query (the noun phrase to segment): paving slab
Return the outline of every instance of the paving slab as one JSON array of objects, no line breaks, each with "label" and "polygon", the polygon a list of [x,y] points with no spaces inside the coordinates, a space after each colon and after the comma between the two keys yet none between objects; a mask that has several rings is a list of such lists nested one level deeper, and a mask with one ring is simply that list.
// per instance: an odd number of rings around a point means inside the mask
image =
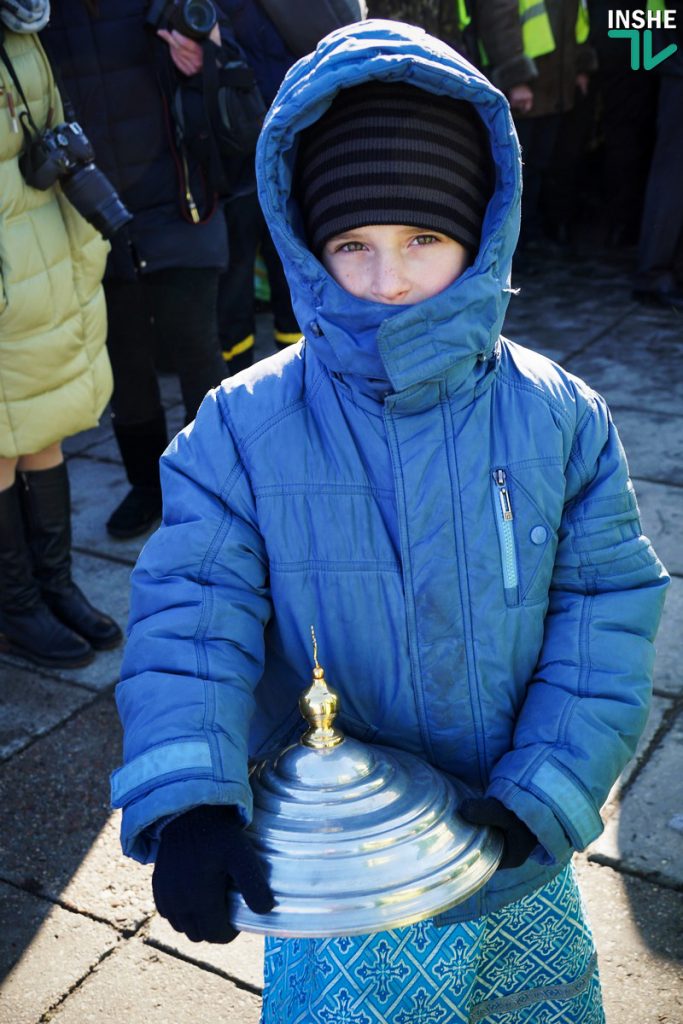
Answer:
[{"label": "paving slab", "polygon": [[544,321],[543,329],[539,331],[538,318],[538,310],[531,303],[524,301],[520,296],[513,296],[506,317],[502,331],[503,336],[516,343],[536,351],[562,365],[572,350],[572,344],[566,340],[555,336],[551,326]]},{"label": "paving slab", "polygon": [[115,947],[120,937],[116,931],[108,926],[67,910],[0,882],[0,976],[3,980],[0,990],[0,1024],[35,1024],[110,951]]},{"label": "paving slab", "polygon": [[617,810],[623,793],[642,764],[646,761],[650,751],[651,745],[674,705],[673,700],[654,695],[647,723],[638,743],[635,755],[624,769],[614,784],[606,801],[601,811],[601,816],[605,822]]},{"label": "paving slab", "polygon": [[528,268],[521,264],[513,266],[513,287],[519,290],[519,295],[534,301],[539,311],[545,311],[549,300],[564,305],[592,305],[597,315],[605,308],[619,316],[641,307],[630,301],[630,289],[624,273],[624,264],[617,260],[575,258],[558,253],[554,255],[550,254],[542,259],[542,273],[531,264]]},{"label": "paving slab", "polygon": [[683,639],[683,579],[673,576],[668,589],[660,626],[655,642],[656,653],[654,672],[654,688],[657,693],[675,695],[683,693],[683,659],[681,650]]},{"label": "paving slab", "polygon": [[30,670],[14,664],[9,661],[0,662],[0,690],[2,697],[0,704],[0,761],[4,761],[69,717],[79,708],[93,700],[92,694],[80,687],[71,685],[66,682],[41,676]]},{"label": "paving slab", "polygon": [[105,462],[76,455],[69,460],[69,474],[71,485],[73,533],[73,543],[79,549],[97,553],[133,566],[145,541],[153,533],[152,528],[143,536],[125,540],[118,540],[109,536],[104,525],[113,510],[123,499],[130,487],[122,466],[118,463]]},{"label": "paving slab", "polygon": [[259,1024],[261,997],[237,987],[216,974],[205,971],[136,940],[131,940],[102,962],[82,984],[51,1014],[50,1021],[59,1024],[168,1024],[219,1024]]},{"label": "paving slab", "polygon": [[632,478],[637,482],[639,478],[683,487],[683,415],[645,410],[622,409],[612,406],[611,412],[625,449]]},{"label": "paving slab", "polygon": [[637,318],[630,315],[589,349],[569,358],[567,368],[578,375],[604,396],[610,406],[651,411],[671,411],[678,415],[683,407],[683,374],[680,369],[683,364],[683,316],[664,313],[657,318]]},{"label": "paving slab", "polygon": [[62,448],[68,460],[72,455],[85,453],[112,435],[111,421],[108,407],[102,415],[97,426],[67,438],[62,443]]},{"label": "paving slab", "polygon": [[[125,632],[128,615],[130,566],[80,552],[73,552],[73,577],[93,604],[110,614]],[[93,691],[108,690],[118,681],[123,648],[121,645],[113,650],[98,652],[93,662],[79,669],[67,669],[40,667],[35,674],[45,677],[74,683]],[[21,667],[26,668],[27,663],[24,659],[0,653],[0,673],[12,672]]]},{"label": "paving slab", "polygon": [[589,856],[654,881],[683,888],[683,771],[683,711],[680,711],[612,815],[607,822],[603,834],[588,849]]},{"label": "paving slab", "polygon": [[579,882],[593,930],[598,953],[607,1024],[679,1024],[683,1019],[683,942],[683,894],[627,875],[620,875],[610,868],[588,862],[584,856],[575,859]]},{"label": "paving slab", "polygon": [[118,816],[109,810],[109,774],[120,762],[120,729],[112,697],[101,697],[38,742],[0,767],[0,877],[26,890],[56,901],[125,929],[137,928],[154,911],[150,883],[151,869],[123,857],[118,840]]},{"label": "paving slab", "polygon": [[[576,350],[590,344],[595,338],[609,331],[623,314],[623,310],[616,310],[606,307],[598,311],[593,303],[579,304],[547,298],[539,315],[538,302],[528,300],[528,317],[520,317],[516,310],[506,321],[503,333],[514,341],[541,352],[563,365],[568,362]],[[524,304],[524,298],[520,294],[519,301]]]},{"label": "paving slab", "polygon": [[643,531],[651,541],[658,556],[670,574],[683,575],[683,546],[680,541],[683,536],[683,488],[670,486],[638,479],[635,483],[637,500],[640,511]]},{"label": "paving slab", "polygon": [[200,966],[209,967],[227,976],[260,991],[263,984],[263,962],[264,940],[262,936],[243,932],[231,943],[224,945],[208,943],[193,943],[183,935],[175,931],[165,919],[155,914],[148,928],[147,941],[152,945],[174,955],[179,956]]}]

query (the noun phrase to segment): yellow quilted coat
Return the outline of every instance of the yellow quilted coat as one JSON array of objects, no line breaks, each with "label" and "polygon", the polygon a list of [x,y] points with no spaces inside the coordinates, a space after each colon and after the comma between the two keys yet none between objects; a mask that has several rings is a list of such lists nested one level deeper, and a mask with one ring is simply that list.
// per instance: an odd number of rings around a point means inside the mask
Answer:
[{"label": "yellow quilted coat", "polygon": [[[112,391],[111,370],[106,350],[106,308],[101,283],[109,244],[70,205],[57,186],[41,192],[26,185],[17,163],[24,146],[24,134],[11,115],[14,107],[17,117],[25,109],[4,63],[0,58],[0,457],[14,457],[39,451],[65,437],[96,425]],[[35,35],[5,32],[5,45],[39,129],[63,121],[62,107],[45,53]]]}]

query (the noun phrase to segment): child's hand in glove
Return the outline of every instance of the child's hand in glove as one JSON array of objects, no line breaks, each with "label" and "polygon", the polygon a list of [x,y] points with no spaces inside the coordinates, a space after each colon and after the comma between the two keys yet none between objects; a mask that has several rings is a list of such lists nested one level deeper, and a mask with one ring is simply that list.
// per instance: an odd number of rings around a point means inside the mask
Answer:
[{"label": "child's hand in glove", "polygon": [[159,913],[168,919],[175,931],[183,932],[194,942],[228,943],[239,933],[229,923],[226,896],[229,888],[237,888],[253,913],[264,914],[273,908],[275,901],[249,839],[244,832],[236,807],[222,806],[199,806],[170,821],[162,830],[152,881],[154,899]]},{"label": "child's hand in glove", "polygon": [[498,867],[504,869],[519,867],[526,861],[532,851],[538,843],[538,839],[516,815],[494,797],[466,799],[459,808],[459,814],[468,822],[478,825],[494,826],[503,833],[504,843],[503,854]]}]

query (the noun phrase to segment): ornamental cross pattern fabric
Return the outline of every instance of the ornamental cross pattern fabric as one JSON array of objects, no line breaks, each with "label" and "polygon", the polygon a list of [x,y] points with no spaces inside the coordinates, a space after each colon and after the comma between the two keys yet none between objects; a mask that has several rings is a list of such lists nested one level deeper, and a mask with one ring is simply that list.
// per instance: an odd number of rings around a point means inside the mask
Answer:
[{"label": "ornamental cross pattern fabric", "polygon": [[375,935],[324,939],[266,939],[262,1024],[309,1024],[313,1020],[331,1024],[604,1024],[596,954],[571,864],[540,890],[498,912],[476,920],[447,927],[436,927],[432,920]]}]

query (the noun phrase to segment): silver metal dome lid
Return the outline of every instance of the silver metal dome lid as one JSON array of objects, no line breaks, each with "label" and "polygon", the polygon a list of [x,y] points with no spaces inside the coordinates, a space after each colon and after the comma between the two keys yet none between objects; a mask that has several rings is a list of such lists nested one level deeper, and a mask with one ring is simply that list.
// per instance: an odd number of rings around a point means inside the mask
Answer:
[{"label": "silver metal dome lid", "polygon": [[492,876],[502,855],[502,841],[498,832],[466,823],[456,812],[462,796],[455,782],[412,754],[391,748],[365,744],[344,736],[333,724],[339,703],[337,694],[327,686],[322,668],[318,664],[314,641],[313,685],[300,697],[300,708],[310,726],[298,742],[282,751],[275,759],[259,762],[250,773],[255,809],[247,832],[265,868],[277,904],[267,915],[254,914],[236,891],[229,895],[231,921],[238,930],[288,937],[322,937],[367,933],[401,927],[438,914],[468,898]]}]

